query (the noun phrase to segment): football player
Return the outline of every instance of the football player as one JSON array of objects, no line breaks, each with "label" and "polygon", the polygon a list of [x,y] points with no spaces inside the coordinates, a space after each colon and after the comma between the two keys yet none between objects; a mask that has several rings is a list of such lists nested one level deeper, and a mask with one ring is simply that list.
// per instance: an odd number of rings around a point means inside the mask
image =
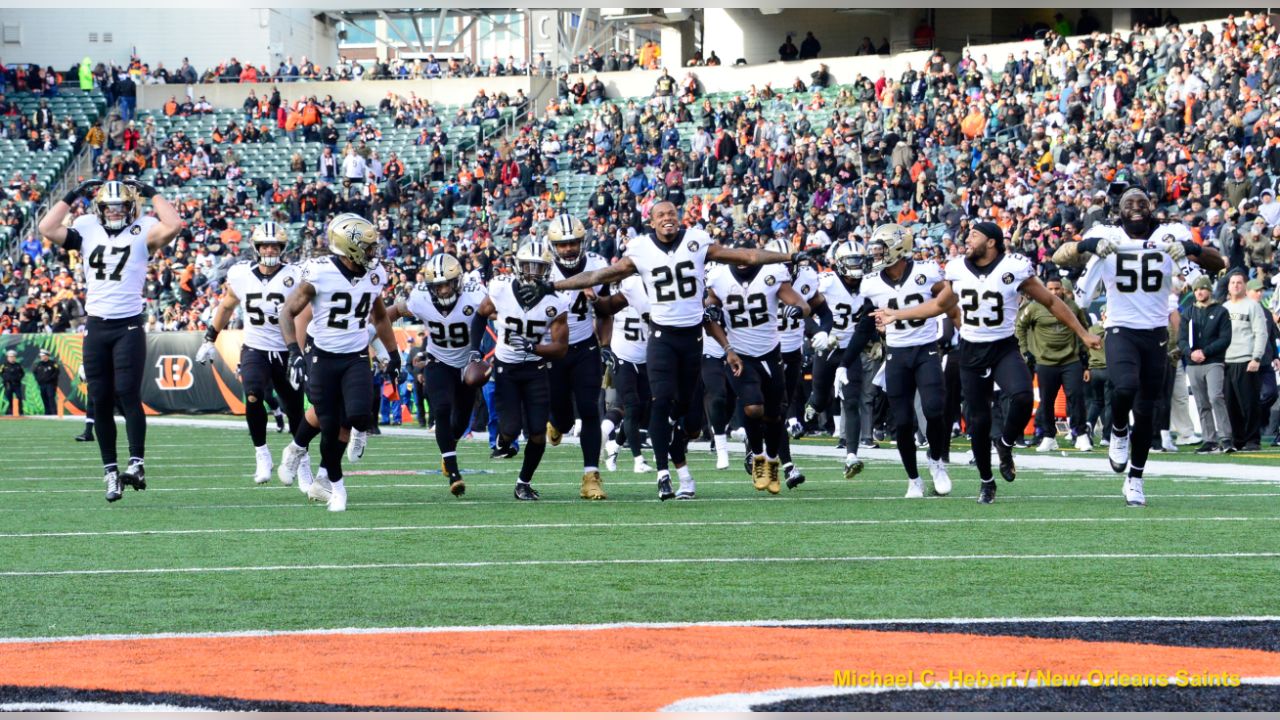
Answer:
[{"label": "football player", "polygon": [[783,422],[785,385],[780,345],[779,316],[788,320],[802,322],[810,307],[792,288],[790,274],[785,265],[750,266],[721,264],[709,273],[707,279],[707,301],[714,320],[722,308],[730,349],[739,356],[741,371],[729,375],[742,415],[752,460],[752,477],[755,490],[778,494],[782,486],[779,455],[785,433]]},{"label": "football player", "polygon": [[215,344],[217,337],[226,326],[235,308],[243,301],[245,320],[239,370],[245,398],[245,417],[256,456],[255,484],[264,484],[270,480],[274,466],[270,449],[266,443],[267,419],[265,400],[274,387],[280,394],[291,431],[296,433],[303,411],[302,394],[288,383],[287,348],[279,326],[279,307],[299,281],[301,273],[299,266],[281,262],[288,239],[284,227],[274,222],[265,222],[256,227],[250,235],[257,261],[242,261],[228,269],[222,301],[216,309],[196,358],[197,362],[207,365],[212,362],[217,352]]},{"label": "football player", "polygon": [[612,408],[601,423],[602,434],[606,439],[606,465],[610,471],[616,471],[616,456],[620,448],[613,435],[620,422],[624,438],[632,454],[634,473],[645,473],[653,471],[642,455],[643,429],[647,425],[650,393],[646,365],[646,351],[648,331],[648,300],[642,280],[637,276],[625,278],[607,299],[608,305],[605,309],[613,318],[608,357],[614,358],[610,369],[620,411]]},{"label": "football player", "polygon": [[[516,272],[514,276],[495,277],[489,285],[488,294],[480,304],[478,314],[485,319],[492,319],[497,336],[495,352],[495,396],[499,425],[497,452],[500,457],[512,457],[516,452],[512,445],[523,428],[526,440],[522,465],[514,490],[515,499],[535,502],[540,496],[530,483],[545,451],[550,399],[548,361],[563,358],[568,350],[568,304],[562,294],[554,293],[538,296],[530,303],[520,291],[522,286],[548,281],[556,256],[546,239],[534,239],[521,244],[515,255]],[[471,350],[479,353],[480,335],[473,332]]]},{"label": "football player", "polygon": [[[884,330],[886,339],[885,389],[891,406],[898,450],[908,481],[907,499],[924,497],[924,485],[918,474],[915,432],[915,397],[918,391],[926,419],[929,465],[935,493],[944,496],[951,492],[951,482],[945,462],[949,447],[951,429],[944,416],[945,390],[938,345],[939,324],[930,318],[954,307],[956,298],[943,279],[942,271],[934,261],[912,261],[913,238],[909,230],[900,224],[892,223],[879,226],[873,232],[867,247],[873,260],[872,274],[863,280],[860,289],[865,304],[861,310],[864,318],[873,318],[876,327]],[[845,368],[850,368],[871,335],[865,321],[860,323],[845,355]]]},{"label": "football player", "polygon": [[[598,467],[602,441],[599,402],[603,378],[602,361],[612,364],[616,361],[607,345],[602,347],[597,338],[598,324],[601,337],[610,337],[609,320],[605,314],[597,318],[597,303],[610,292],[608,285],[598,285],[562,293],[568,305],[569,348],[564,357],[549,362],[550,383],[558,391],[551,394],[550,420],[547,429],[547,440],[553,446],[558,446],[562,436],[574,425],[575,408],[581,424],[580,443],[584,464],[579,497],[590,500],[606,500]],[[607,267],[608,263],[602,256],[582,250],[587,231],[578,219],[568,214],[560,214],[551,219],[546,233],[555,257],[551,278],[555,281]]]},{"label": "football player", "polygon": [[812,422],[820,411],[830,405],[833,392],[841,402],[836,431],[842,433],[846,454],[843,471],[845,479],[851,479],[863,470],[864,463],[857,455],[862,429],[862,391],[861,350],[851,355],[848,351],[854,332],[857,315],[866,303],[860,294],[864,274],[870,264],[865,248],[860,244],[845,239],[833,245],[831,255],[833,272],[820,275],[818,288],[831,314],[830,332],[820,331],[811,337],[811,346],[815,354],[811,398],[805,409],[805,423]]},{"label": "football player", "polygon": [[[704,230],[681,227],[675,204],[666,201],[655,204],[650,211],[651,233],[631,240],[622,259],[606,268],[585,272],[557,282],[530,283],[521,290],[529,296],[525,303],[539,300],[544,293],[592,287],[617,281],[637,273],[643,278],[650,301],[651,333],[647,350],[649,379],[653,399],[650,415],[650,440],[654,449],[659,499],[664,500],[675,498],[670,479],[669,463],[674,464],[682,481],[693,481],[685,460],[688,442],[699,433],[701,410],[697,406],[706,261],[751,265],[791,262],[806,256],[801,252],[788,256],[766,251],[724,247],[715,243]],[[679,432],[673,432],[673,419]]]},{"label": "football player", "polygon": [[[1060,265],[1078,264],[1080,253],[1095,253],[1098,258],[1082,279],[1078,292],[1087,302],[1105,284],[1107,305],[1105,354],[1112,385],[1112,424],[1108,454],[1112,469],[1119,474],[1128,471],[1122,490],[1128,507],[1145,506],[1143,475],[1153,435],[1155,401],[1164,384],[1168,350],[1169,298],[1175,263],[1187,258],[1213,273],[1225,266],[1218,251],[1195,244],[1187,226],[1181,223],[1155,223],[1152,200],[1140,188],[1126,190],[1118,200],[1120,225],[1097,224],[1090,228],[1079,243],[1066,243],[1055,252],[1054,262]],[[1130,428],[1130,411],[1134,419]]]},{"label": "football player", "polygon": [[[352,460],[362,455],[365,435],[372,425],[373,386],[368,353],[370,319],[382,344],[390,350],[385,375],[394,381],[401,367],[395,337],[380,296],[387,276],[379,261],[379,238],[376,227],[361,216],[346,212],[331,220],[326,231],[331,256],[310,259],[304,266],[301,280],[281,308],[279,321],[290,355],[291,382],[299,388],[305,380],[308,394],[320,422],[321,462],[331,484],[328,510],[335,512],[345,511],[348,499],[340,461],[345,450]],[[306,331],[312,346],[309,357],[303,358],[293,319],[309,305],[313,314]],[[342,438],[342,430],[350,429],[350,446]]]},{"label": "football player", "polygon": [[425,325],[427,332],[423,372],[428,402],[435,419],[435,438],[441,453],[444,474],[454,497],[465,494],[465,484],[458,468],[457,441],[467,433],[474,405],[476,389],[463,382],[463,373],[468,363],[480,359],[480,352],[471,350],[473,333],[484,333],[486,322],[477,311],[485,298],[484,287],[472,284],[464,285],[462,264],[452,254],[438,253],[429,258],[420,271],[420,281],[406,300],[402,300],[387,310],[391,322],[400,317],[413,316]]},{"label": "football player", "polygon": [[[784,380],[784,417],[788,417],[787,424],[799,426],[799,420],[789,414],[792,410],[790,400],[799,390],[803,373],[803,348],[806,332],[805,321],[784,310],[779,299],[778,325]],[[792,289],[810,306],[811,317],[817,318],[817,333],[830,333],[833,326],[833,317],[824,297],[819,290],[819,276],[809,261],[787,266]],[[779,455],[787,487],[791,489],[805,482],[805,477],[794,464],[790,451],[790,435],[784,432],[779,450]],[[766,242],[765,249],[782,254],[788,253],[790,246],[786,240],[778,238]]]},{"label": "football player", "polygon": [[[957,299],[962,319],[959,328],[959,375],[975,462],[981,482],[978,503],[992,504],[997,488],[991,469],[992,394],[996,385],[1009,401],[999,437],[995,440],[1001,476],[1007,481],[1014,481],[1016,472],[1012,450],[1015,441],[1020,438],[1033,410],[1033,382],[1013,332],[1021,293],[1044,306],[1091,349],[1099,349],[1101,340],[1087,331],[1063,301],[1046,288],[1028,259],[1018,253],[1006,253],[1002,229],[993,222],[975,222],[967,239],[965,257],[948,262],[944,277]],[[910,318],[922,308],[898,316]]]},{"label": "football player", "polygon": [[[41,235],[64,249],[78,251],[84,260],[86,332],[83,342],[83,365],[94,410],[98,444],[103,465],[107,502],[120,500],[124,484],[139,490],[146,489],[144,462],[146,425],[141,393],[146,365],[146,343],[143,293],[149,257],[172,241],[181,230],[182,220],[172,205],[151,186],[137,181],[90,181],[71,191],[50,209],[38,225]],[[130,458],[126,469],[120,473],[116,445],[117,433],[113,415],[118,402],[124,416]],[[68,228],[62,225],[73,203],[92,192],[89,212],[79,217]],[[155,217],[141,215],[141,201],[150,200]]]}]

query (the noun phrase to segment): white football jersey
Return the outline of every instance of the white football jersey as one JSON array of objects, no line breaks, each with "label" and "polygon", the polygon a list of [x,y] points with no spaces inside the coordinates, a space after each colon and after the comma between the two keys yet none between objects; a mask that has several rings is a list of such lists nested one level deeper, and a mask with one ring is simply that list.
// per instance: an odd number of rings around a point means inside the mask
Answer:
[{"label": "white football jersey", "polygon": [[344,267],[337,256],[325,256],[307,261],[303,267],[302,278],[316,289],[312,300],[313,316],[307,332],[315,347],[330,353],[363,353],[369,345],[368,328],[374,301],[379,297],[386,281],[386,274],[380,263],[376,263],[362,275],[356,275]]},{"label": "white football jersey", "polygon": [[729,342],[739,354],[754,357],[763,357],[779,346],[780,338],[777,317],[778,291],[782,284],[790,281],[790,276],[783,264],[773,264],[749,269],[755,276],[740,279],[729,265],[719,265],[708,274],[707,283],[722,303]]},{"label": "white football jersey", "polygon": [[496,356],[499,361],[506,363],[534,362],[542,359],[537,355],[516,350],[509,345],[513,335],[521,335],[536,345],[541,344],[554,320],[568,311],[567,303],[560,293],[551,294],[543,298],[534,306],[527,310],[521,305],[515,295],[513,278],[509,276],[495,277],[489,285],[489,296],[498,314],[494,324],[497,335]]},{"label": "white football jersey", "polygon": [[628,302],[627,306],[613,316],[611,347],[616,356],[621,360],[636,364],[644,364],[646,360],[648,332],[649,305],[643,280],[637,276],[630,276],[619,282],[619,292],[625,296]]},{"label": "white football jersey", "polygon": [[[909,261],[898,283],[890,283],[884,276],[884,272],[868,275],[861,284],[861,295],[876,309],[904,309],[925,303],[934,297],[932,287],[943,279],[941,268],[933,261],[916,262]],[[938,324],[930,318],[906,321],[898,321],[886,326],[886,345],[891,348],[908,348],[937,342],[940,336]]]},{"label": "white football jersey", "polygon": [[471,285],[465,287],[452,307],[446,311],[441,310],[434,302],[429,290],[424,286],[416,287],[405,302],[406,309],[426,327],[426,351],[431,357],[452,367],[460,369],[465,367],[470,353],[471,337],[471,322],[486,294],[482,287]]},{"label": "white football jersey", "polygon": [[[577,344],[593,337],[595,330],[595,314],[593,305],[584,289],[558,292],[565,300],[568,306],[569,344]],[[581,272],[595,271],[609,266],[608,262],[598,254],[587,252]],[[559,281],[568,278],[558,263],[553,263],[551,281]],[[604,285],[591,286],[590,290],[598,296],[602,294]]]},{"label": "white football jersey", "polygon": [[86,285],[86,313],[90,316],[103,319],[121,319],[137,316],[144,311],[145,303],[143,293],[149,256],[146,241],[148,233],[159,220],[150,216],[140,217],[117,234],[109,234],[94,214],[85,214],[75,220],[72,226],[83,242],[80,249]]},{"label": "white football jersey", "polygon": [[[788,320],[779,313],[778,322],[778,328],[781,335],[781,349],[783,353],[793,352],[802,348],[804,341],[804,318],[798,318]],[[792,282],[793,289],[807,302],[813,299],[819,291],[819,276],[811,267],[801,267]]]},{"label": "white football jersey", "polygon": [[664,326],[686,328],[700,325],[703,317],[703,301],[705,281],[706,250],[714,242],[706,232],[696,229],[689,229],[679,232],[669,252],[663,249],[650,234],[634,238],[628,245],[625,256],[631,259],[645,283],[651,303],[650,313],[653,323]]},{"label": "white football jersey", "polygon": [[[1089,268],[1080,284],[1080,296],[1090,300],[1101,286],[1105,286],[1107,295],[1107,316],[1104,324],[1105,328],[1120,327],[1135,329],[1151,329],[1168,327],[1168,296],[1172,291],[1172,279],[1175,273],[1174,263],[1162,249],[1153,248],[1118,251],[1093,263]],[[1166,223],[1157,227],[1149,239],[1158,245],[1172,241],[1186,241],[1191,239],[1190,231],[1183,223]],[[1105,237],[1117,244],[1131,244],[1139,241],[1128,237],[1121,227],[1106,225],[1095,225],[1086,232],[1084,238]]]},{"label": "white football jersey", "polygon": [[854,332],[858,315],[865,303],[860,289],[858,293],[851,292],[835,272],[823,272],[819,277],[819,289],[833,316],[831,335],[838,340],[838,346],[842,348],[847,347]]},{"label": "white football jersey", "polygon": [[245,260],[234,265],[227,271],[226,284],[239,300],[244,316],[244,346],[263,351],[282,352],[287,349],[279,324],[279,308],[298,283],[303,273],[298,265],[282,264],[272,275],[266,275],[261,272],[257,262]]},{"label": "white football jersey", "polygon": [[951,260],[945,268],[945,279],[949,281],[958,298],[963,320],[959,330],[961,338],[969,342],[987,343],[1013,336],[1015,322],[1020,300],[1019,286],[1035,274],[1034,268],[1026,257],[1015,253],[1006,253],[985,268],[981,270],[962,257]]}]

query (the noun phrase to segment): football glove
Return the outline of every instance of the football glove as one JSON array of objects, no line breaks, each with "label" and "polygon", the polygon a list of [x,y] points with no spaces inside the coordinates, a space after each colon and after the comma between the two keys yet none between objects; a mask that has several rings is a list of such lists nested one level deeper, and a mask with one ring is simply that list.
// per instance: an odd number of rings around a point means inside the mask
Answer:
[{"label": "football glove", "polygon": [[605,346],[600,348],[601,359],[604,365],[612,372],[616,370],[618,359],[616,355],[609,346]]},{"label": "football glove", "polygon": [[848,383],[848,369],[842,366],[836,369],[834,380],[834,391],[835,397],[843,399],[844,386]]},{"label": "football glove", "polygon": [[532,355],[535,344],[526,337],[522,335],[512,334],[508,341],[508,345],[517,352]]},{"label": "football glove", "polygon": [[812,259],[806,251],[800,251],[792,254],[790,261],[792,265],[808,262]]},{"label": "football glove", "polygon": [[150,184],[134,179],[127,179],[123,181],[124,185],[131,187],[144,199],[150,199],[158,194],[158,190]]},{"label": "football glove", "polygon": [[1185,248],[1181,242],[1176,240],[1169,240],[1162,248],[1169,256],[1171,260],[1176,264],[1186,258],[1186,252]]},{"label": "football glove", "polygon": [[69,205],[74,204],[79,198],[90,196],[99,187],[104,184],[104,181],[99,179],[91,179],[80,184],[80,185],[69,192],[63,197],[63,201]]},{"label": "football glove", "polygon": [[200,347],[196,355],[196,362],[202,365],[207,365],[212,362],[216,354],[216,348],[215,343],[209,340],[205,340]]},{"label": "football glove", "polygon": [[1105,258],[1115,253],[1116,251],[1116,245],[1109,239],[1105,237],[1100,237],[1097,242],[1095,248],[1095,254],[1100,258]]},{"label": "football glove", "polygon": [[535,282],[521,281],[516,289],[515,293],[520,303],[526,307],[531,307],[545,297],[555,292],[554,284],[546,280]]},{"label": "football glove", "polygon": [[720,306],[711,305],[704,308],[704,321],[710,322],[723,325],[723,312]]},{"label": "football glove", "polygon": [[297,343],[293,343],[289,345],[289,359],[288,363],[289,373],[289,384],[296,390],[302,390],[306,382],[307,376],[307,372],[306,361]]},{"label": "football glove", "polygon": [[811,348],[816,352],[821,352],[825,353],[838,344],[838,340],[827,332],[819,331],[812,336],[810,343]]},{"label": "football glove", "polygon": [[402,363],[399,352],[390,354],[383,373],[385,380],[394,386],[398,386],[399,377],[402,365]]},{"label": "football glove", "polygon": [[469,364],[483,361],[484,357],[483,353],[479,351],[474,350],[469,353],[467,363]]},{"label": "football glove", "polygon": [[792,305],[783,305],[780,313],[783,318],[788,321],[801,319],[803,316],[803,312],[800,307]]}]

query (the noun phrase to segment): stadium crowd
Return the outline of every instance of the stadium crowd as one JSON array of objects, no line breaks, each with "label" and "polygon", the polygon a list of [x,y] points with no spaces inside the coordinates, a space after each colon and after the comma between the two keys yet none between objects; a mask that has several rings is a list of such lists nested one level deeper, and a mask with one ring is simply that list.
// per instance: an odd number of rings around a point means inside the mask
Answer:
[{"label": "stadium crowd", "polygon": [[[385,289],[388,300],[405,292],[424,258],[445,249],[485,276],[504,271],[504,254],[569,202],[560,181],[571,175],[596,179],[585,216],[588,249],[612,260],[645,225],[650,207],[664,199],[677,203],[686,226],[701,225],[723,244],[758,245],[774,237],[819,254],[839,239],[866,241],[875,226],[896,221],[914,229],[918,257],[945,262],[962,254],[964,239],[976,222],[993,221],[1046,281],[1060,281],[1067,297],[1079,271],[1055,266],[1051,258],[1058,245],[1109,219],[1122,188],[1143,187],[1158,204],[1157,218],[1187,222],[1197,242],[1220,249],[1230,269],[1212,282],[1208,301],[1188,283],[1180,288],[1185,317],[1212,301],[1227,302],[1235,274],[1274,324],[1280,213],[1275,187],[1280,171],[1280,40],[1268,15],[1247,13],[1212,33],[1207,26],[1152,28],[1067,39],[1050,30],[1041,49],[995,58],[966,51],[954,65],[940,52],[897,76],[835,78],[825,66],[787,88],[754,85],[731,97],[706,97],[692,70],[677,79],[664,69],[650,97],[610,103],[598,77],[561,75],[557,96],[508,137],[487,141],[450,163],[442,156],[416,177],[393,156],[379,157],[379,126],[421,128],[421,144],[441,146],[448,131],[426,99],[391,95],[373,109],[327,97],[287,108],[274,92],[249,92],[242,122],[218,128],[213,138],[159,137],[151,119],[129,118],[129,110],[108,115],[94,167],[100,178],[125,177],[151,166],[161,171],[156,186],[176,196],[187,225],[178,241],[153,263],[146,290],[153,329],[199,330],[208,322],[225,268],[239,255],[241,234],[230,221],[266,205],[282,221],[303,222],[302,246],[312,249],[328,217],[351,210],[369,216],[382,232],[387,262],[398,270]],[[17,262],[0,265],[1,331],[76,331],[83,313],[77,259],[28,239]],[[318,168],[297,157],[289,176],[246,178],[236,166],[237,145],[269,141],[281,132],[326,145]],[[199,75],[185,62],[174,72],[136,62],[122,73],[136,83],[245,78],[250,69],[233,61]],[[514,60],[481,69],[418,61],[374,71],[376,76],[444,77],[529,71]],[[287,61],[269,77],[298,80],[355,77],[358,63],[320,72],[304,58],[298,67]],[[1071,360],[1098,377],[1096,360],[1078,347],[1049,358],[1029,341],[1026,351],[1030,362]],[[480,97],[452,121],[466,123],[525,98]],[[182,184],[193,175],[228,182],[202,201],[182,197]],[[128,96],[114,68],[91,68],[92,83],[118,99]],[[1195,337],[1170,361],[1183,368],[1194,365]],[[613,70],[614,59],[593,52],[584,70]],[[200,113],[200,101],[175,101],[164,114]],[[1063,381],[1073,398],[1073,433],[1083,426],[1074,405],[1084,390]],[[658,67],[661,58],[642,49],[632,66]],[[351,124],[344,138],[334,128],[334,119]],[[1269,337],[1267,366],[1275,360],[1275,337]],[[39,72],[20,81],[26,86],[41,82]]]}]

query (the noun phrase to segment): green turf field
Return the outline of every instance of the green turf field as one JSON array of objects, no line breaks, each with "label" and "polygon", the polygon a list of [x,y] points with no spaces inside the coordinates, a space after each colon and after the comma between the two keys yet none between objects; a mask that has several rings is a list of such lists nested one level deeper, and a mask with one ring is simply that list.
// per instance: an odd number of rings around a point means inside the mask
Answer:
[{"label": "green turf field", "polygon": [[[774,498],[754,491],[736,459],[730,471],[715,471],[712,453],[692,453],[699,500],[658,503],[651,475],[633,475],[628,459],[604,479],[609,501],[590,504],[577,498],[581,459],[577,446],[550,448],[535,482],[544,501],[520,504],[510,496],[519,460],[490,461],[485,443],[465,443],[460,453],[469,488],[461,502],[449,495],[438,470],[434,441],[425,435],[373,437],[364,460],[348,478],[349,511],[331,514],[290,487],[252,484],[253,456],[244,427],[149,426],[146,489],[107,505],[95,445],[71,442],[78,423],[23,419],[0,423],[0,584],[0,637],[307,628],[845,618],[1280,615],[1274,580],[1280,567],[1280,483],[1147,476],[1148,508],[1125,508],[1118,475],[1074,471],[1022,472],[991,507],[975,505],[977,478],[969,468],[953,468],[953,497],[907,501],[902,471],[895,462],[875,461],[854,481],[844,481],[835,458],[802,458],[809,483]],[[288,436],[269,434],[277,458]]]}]

